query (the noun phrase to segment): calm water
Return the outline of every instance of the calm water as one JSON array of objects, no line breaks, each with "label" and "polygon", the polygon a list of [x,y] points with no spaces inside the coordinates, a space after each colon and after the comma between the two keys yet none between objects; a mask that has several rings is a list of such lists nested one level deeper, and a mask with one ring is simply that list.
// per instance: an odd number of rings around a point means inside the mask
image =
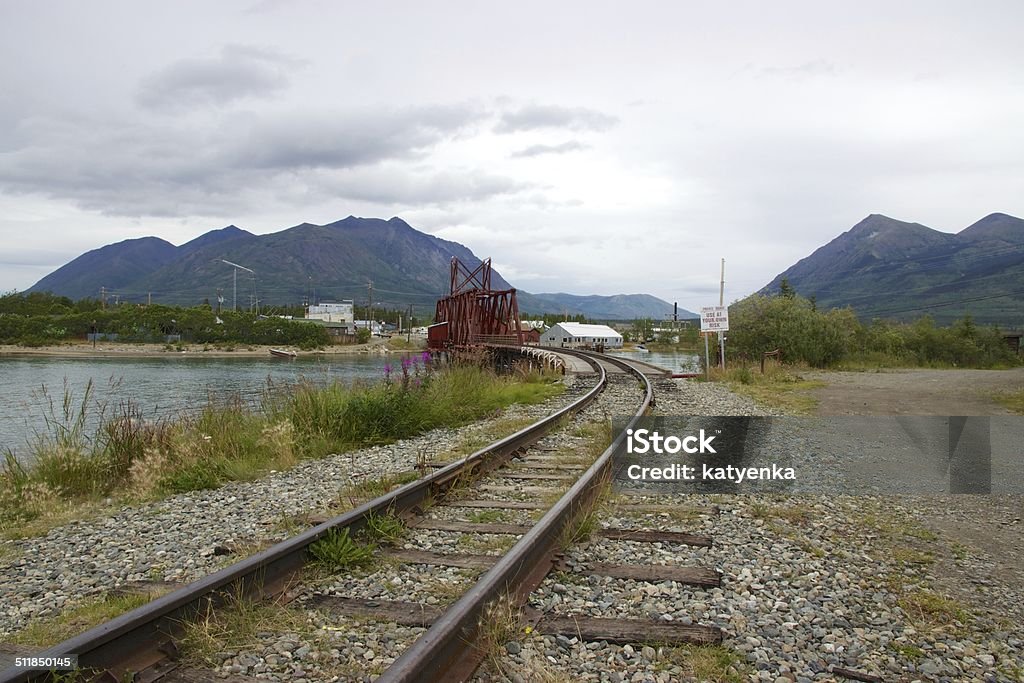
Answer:
[{"label": "calm water", "polygon": [[630,352],[611,352],[611,355],[616,355],[624,358],[638,360],[668,369],[675,373],[685,373],[700,372],[700,356],[692,353],[677,353],[632,351]]},{"label": "calm water", "polygon": [[210,400],[238,395],[252,402],[258,401],[269,380],[276,384],[293,383],[301,379],[322,383],[335,380],[349,381],[356,378],[374,380],[382,378],[385,363],[398,364],[397,356],[335,356],[329,359],[301,358],[294,361],[269,357],[209,358],[182,356],[118,359],[43,358],[39,357],[0,357],[0,455],[8,448],[23,457],[28,441],[38,432],[45,431],[50,396],[57,416],[61,415],[65,383],[79,405],[89,380],[93,381],[93,396],[89,406],[93,414],[99,414],[97,408],[105,404],[109,412],[127,400],[140,408],[144,419],[156,419],[199,409]]}]

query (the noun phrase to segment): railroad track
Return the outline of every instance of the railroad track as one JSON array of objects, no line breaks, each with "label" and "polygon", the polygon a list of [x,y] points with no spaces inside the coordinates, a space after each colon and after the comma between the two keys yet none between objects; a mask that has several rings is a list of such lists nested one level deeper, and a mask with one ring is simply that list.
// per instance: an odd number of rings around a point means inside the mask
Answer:
[{"label": "railroad track", "polygon": [[[345,648],[349,659],[340,662],[342,644],[325,652],[339,660],[330,664],[356,680],[378,676],[377,681],[445,681],[470,679],[482,660],[494,654],[496,622],[558,637],[598,642],[716,643],[723,637],[718,628],[645,619],[598,618],[585,614],[555,615],[523,605],[537,601],[535,593],[552,570],[652,583],[671,582],[707,588],[719,585],[719,573],[700,567],[592,563],[585,567],[566,567],[560,551],[581,532],[582,523],[608,485],[614,443],[589,462],[563,455],[549,440],[571,417],[609,402],[608,410],[618,413],[626,403],[637,417],[645,412],[655,398],[649,376],[657,371],[608,356],[570,352],[588,361],[598,378],[594,388],[567,407],[454,463],[436,463],[431,473],[259,553],[35,655],[41,659],[76,653],[81,667],[111,681],[135,680],[139,683],[214,680],[216,672],[179,667],[177,643],[185,624],[205,619],[241,599],[272,599],[325,616],[322,631],[342,635],[357,620],[380,620],[406,629],[401,638],[413,639],[387,669],[358,671],[351,655],[373,662],[372,642]],[[399,542],[382,550],[385,568],[369,575],[369,583],[387,581],[392,591],[385,596],[365,593],[366,573],[348,572],[307,583],[298,577],[317,545],[343,534],[356,537],[381,518],[401,519],[407,531]],[[710,546],[709,537],[632,527],[600,529],[598,536],[613,542]],[[45,670],[8,669],[0,673],[0,683],[51,680],[54,674]],[[453,538],[481,539],[492,544],[481,552],[464,552]],[[274,663],[290,664],[309,655],[283,646]],[[462,594],[447,605],[434,594],[442,588]],[[271,656],[250,653],[266,665]],[[303,669],[288,669],[292,678]],[[645,507],[629,506],[642,515]],[[442,581],[455,575],[463,581]]]}]

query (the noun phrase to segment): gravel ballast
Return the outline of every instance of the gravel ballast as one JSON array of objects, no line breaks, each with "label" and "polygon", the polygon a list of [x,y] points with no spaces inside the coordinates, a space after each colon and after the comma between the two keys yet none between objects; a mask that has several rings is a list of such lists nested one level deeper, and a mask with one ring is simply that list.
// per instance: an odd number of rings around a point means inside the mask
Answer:
[{"label": "gravel ballast", "polygon": [[44,537],[5,542],[6,553],[0,556],[0,641],[32,619],[51,616],[78,603],[132,583],[151,581],[189,583],[295,532],[289,520],[337,506],[340,492],[359,482],[413,469],[424,454],[444,452],[503,418],[538,418],[573,401],[593,386],[593,377],[567,376],[567,391],[538,405],[509,407],[501,416],[455,429],[441,429],[391,444],[303,462],[288,471],[272,473],[254,482],[234,482],[219,488],[178,495],[149,504],[123,507],[102,519],[76,522],[50,530]]},{"label": "gravel ballast", "polygon": [[[552,614],[642,618],[719,626],[725,635],[714,680],[789,683],[845,680],[831,670],[840,667],[894,681],[978,682],[1024,681],[1024,574],[1017,556],[1024,541],[1020,499],[967,496],[927,499],[904,496],[666,495],[616,497],[599,518],[603,527],[671,530],[712,535],[713,548],[594,539],[566,551],[567,571],[549,575],[529,599],[529,606]],[[313,462],[262,479],[121,510],[110,518],[53,529],[47,537],[16,542],[14,559],[0,560],[0,592],[7,598],[0,614],[0,640],[34,618],[55,613],[77,601],[138,580],[192,581],[237,557],[218,555],[218,548],[245,548],[285,537],[280,520],[325,508],[351,482],[410,469],[431,438],[453,443],[472,426]],[[279,680],[371,680],[425,629],[341,618],[306,609],[308,632],[266,634],[257,647],[222,653],[219,672]],[[684,651],[649,643],[618,645],[522,632],[501,647],[477,678],[482,681],[691,681],[693,658]],[[461,568],[387,565],[322,579],[292,605],[297,610],[314,593],[444,605],[478,574]],[[769,411],[717,384],[659,378],[655,383],[658,415],[768,415]],[[722,587],[712,589],[585,576],[581,573],[595,562],[705,566],[722,572]],[[486,543],[500,544],[500,536],[476,536],[478,547],[468,548],[459,533],[424,532],[406,545],[437,552],[489,553]],[[633,397],[609,391],[588,414],[603,419],[630,413]],[[429,518],[469,521],[481,511],[447,505],[428,510]],[[583,440],[572,435],[578,419],[544,445],[562,452],[578,448]],[[515,410],[540,415],[558,402],[569,402],[587,380],[579,377],[573,391],[545,405]],[[527,524],[537,517],[531,511],[509,510],[501,512],[501,522]],[[658,503],[670,511],[643,514],[628,509],[632,502]],[[713,506],[722,513],[688,515],[680,511]],[[517,496],[475,491],[473,498]],[[972,530],[957,536],[957,526]]]}]

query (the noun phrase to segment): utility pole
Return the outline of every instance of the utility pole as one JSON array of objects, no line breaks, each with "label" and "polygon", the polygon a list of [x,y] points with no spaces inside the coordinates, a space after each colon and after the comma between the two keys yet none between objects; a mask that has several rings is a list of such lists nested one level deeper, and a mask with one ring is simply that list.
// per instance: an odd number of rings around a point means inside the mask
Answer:
[{"label": "utility pole", "polygon": [[[720,299],[720,306],[724,306],[724,281],[725,259],[722,257],[721,262]],[[721,368],[724,372],[725,369],[725,357],[724,342],[725,340],[723,332],[719,332],[720,358]]]},{"label": "utility pole", "polygon": [[255,273],[253,270],[232,262],[222,259],[218,259],[222,262],[233,267],[235,269],[233,272],[233,311],[237,311],[237,273],[239,269],[252,273],[253,277],[254,293],[255,295]]},{"label": "utility pole", "polygon": [[102,309],[106,309],[106,292],[105,287],[101,286],[101,305]]},{"label": "utility pole", "polygon": [[411,303],[408,308],[408,323],[407,342],[411,342],[411,332],[413,325],[413,306]]},{"label": "utility pole", "polygon": [[370,329],[371,335],[372,337],[373,311],[373,285],[372,281],[368,281],[367,287],[368,289],[368,306],[369,310],[368,315],[368,321]]},{"label": "utility pole", "polygon": [[147,295],[147,306],[151,305],[152,301],[152,296],[151,292],[148,292]]}]

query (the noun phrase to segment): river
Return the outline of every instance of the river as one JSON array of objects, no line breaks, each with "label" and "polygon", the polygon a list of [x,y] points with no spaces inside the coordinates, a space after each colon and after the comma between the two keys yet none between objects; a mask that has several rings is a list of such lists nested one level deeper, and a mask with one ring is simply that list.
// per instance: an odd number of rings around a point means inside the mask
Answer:
[{"label": "river", "polygon": [[697,373],[701,371],[701,359],[699,355],[694,353],[676,352],[642,351],[619,351],[611,350],[610,355],[646,362],[670,370],[674,373]]},{"label": "river", "polygon": [[[152,357],[124,358],[84,358],[29,356],[0,356],[0,456],[8,449],[22,460],[34,435],[48,432],[47,421],[52,400],[52,417],[61,418],[66,386],[76,410],[90,380],[94,391],[87,408],[92,427],[104,406],[108,415],[116,412],[121,403],[130,402],[140,410],[144,419],[154,420],[199,410],[211,400],[222,400],[237,395],[255,405],[269,381],[278,385],[292,383],[304,379],[318,383],[340,380],[347,382],[357,379],[372,381],[382,378],[385,364],[399,365],[399,356],[367,355],[339,355],[328,358],[302,357],[293,361],[266,357],[208,357],[169,354]],[[632,352],[617,354],[670,369],[674,372],[694,372],[699,370],[699,356],[684,353]]]},{"label": "river", "polygon": [[384,364],[399,364],[399,356],[365,355],[334,356],[322,359],[314,357],[292,360],[256,357],[206,357],[169,355],[143,358],[74,358],[64,357],[0,356],[0,456],[9,448],[22,460],[34,435],[46,431],[51,399],[55,416],[61,418],[66,386],[77,409],[89,382],[94,386],[88,414],[96,418],[104,405],[109,414],[128,401],[139,408],[143,417],[150,420],[165,418],[200,409],[210,400],[225,399],[236,395],[256,404],[269,381],[279,385],[291,383],[304,379],[318,383],[359,379],[374,381],[382,378]]}]

